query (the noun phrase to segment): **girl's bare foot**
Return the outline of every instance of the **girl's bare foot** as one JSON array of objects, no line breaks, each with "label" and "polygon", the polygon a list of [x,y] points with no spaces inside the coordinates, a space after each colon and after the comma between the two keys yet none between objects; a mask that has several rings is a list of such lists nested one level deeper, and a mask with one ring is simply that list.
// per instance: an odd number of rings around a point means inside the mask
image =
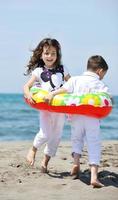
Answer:
[{"label": "girl's bare foot", "polygon": [[41,168],[41,172],[44,173],[48,173],[47,167],[48,165],[49,159],[50,161],[50,156],[46,155],[45,155],[42,161]]},{"label": "girl's bare foot", "polygon": [[28,163],[32,166],[33,166],[35,161],[35,157],[37,149],[33,147],[34,148],[30,149],[27,155],[26,159]]},{"label": "girl's bare foot", "polygon": [[94,181],[91,181],[91,186],[92,184],[93,188],[100,188],[105,186],[97,180]]}]

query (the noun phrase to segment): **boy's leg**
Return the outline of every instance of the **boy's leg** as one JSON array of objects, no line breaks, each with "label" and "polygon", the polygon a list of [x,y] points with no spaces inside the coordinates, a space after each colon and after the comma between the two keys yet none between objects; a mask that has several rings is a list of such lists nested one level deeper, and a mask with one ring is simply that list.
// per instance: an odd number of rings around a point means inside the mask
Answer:
[{"label": "boy's leg", "polygon": [[91,117],[86,117],[85,122],[86,135],[86,139],[88,151],[89,158],[89,162],[91,170],[91,185],[93,185],[93,187],[101,187],[104,185],[100,183],[97,177],[98,173],[98,167],[100,163],[101,151],[101,146],[100,129],[100,124],[99,120]]},{"label": "boy's leg", "polygon": [[101,184],[97,177],[98,171],[98,166],[96,165],[92,165],[90,166],[91,170],[91,184],[94,188],[95,187],[99,188],[104,186],[102,183]]},{"label": "boy's leg", "polygon": [[83,120],[81,115],[72,115],[71,120],[71,135],[72,151],[72,155],[74,159],[74,161],[73,166],[71,171],[71,175],[78,175],[78,173],[80,170],[80,159],[82,152],[82,151],[84,144],[84,133],[83,124]]}]

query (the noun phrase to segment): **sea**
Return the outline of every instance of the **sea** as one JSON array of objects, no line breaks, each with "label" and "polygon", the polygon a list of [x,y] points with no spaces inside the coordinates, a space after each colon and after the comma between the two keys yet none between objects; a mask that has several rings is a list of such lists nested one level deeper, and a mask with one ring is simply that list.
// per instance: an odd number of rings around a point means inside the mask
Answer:
[{"label": "sea", "polygon": [[[36,110],[30,107],[25,103],[24,98],[22,94],[0,94],[0,141],[16,141],[29,140],[33,140],[35,136],[35,135],[38,131],[40,125],[39,122],[39,112]],[[102,140],[118,140],[118,96],[114,96],[114,105],[112,111],[108,117],[102,119],[101,122],[101,134]],[[71,120],[66,117],[63,131],[62,140],[66,140],[66,141],[70,140],[71,130],[70,126]]]}]

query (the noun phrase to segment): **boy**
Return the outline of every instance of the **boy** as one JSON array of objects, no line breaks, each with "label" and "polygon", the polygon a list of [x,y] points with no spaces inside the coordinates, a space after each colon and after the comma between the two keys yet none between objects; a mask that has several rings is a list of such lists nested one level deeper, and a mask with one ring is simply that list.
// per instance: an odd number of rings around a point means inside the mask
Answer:
[{"label": "boy", "polygon": [[[87,147],[88,151],[89,159],[89,163],[91,171],[91,185],[94,187],[102,187],[103,185],[104,184],[100,183],[97,177],[98,171],[98,167],[100,163],[101,152],[100,135],[100,123],[99,119],[92,117],[81,115],[77,115],[73,114],[71,118],[72,125],[71,129],[72,133],[71,139],[72,145],[72,154],[74,161],[74,163],[71,171],[71,175],[77,175],[80,169],[80,159],[82,152],[84,144],[84,139],[86,138]],[[109,93],[108,89],[101,80],[104,76],[108,70],[108,66],[105,60],[104,60],[102,56],[96,55],[91,57],[90,57],[87,64],[87,71],[85,72],[80,76],[73,77],[68,80],[63,86],[63,87],[57,90],[50,93],[45,97],[45,101],[49,103],[50,103],[53,97],[58,94],[63,93],[75,93],[79,95],[87,93],[89,93],[104,92]]]}]

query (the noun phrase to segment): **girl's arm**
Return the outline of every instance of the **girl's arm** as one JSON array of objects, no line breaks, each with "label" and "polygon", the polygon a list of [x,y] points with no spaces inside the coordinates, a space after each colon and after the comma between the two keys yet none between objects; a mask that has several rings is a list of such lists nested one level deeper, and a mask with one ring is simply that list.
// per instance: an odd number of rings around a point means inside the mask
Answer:
[{"label": "girl's arm", "polygon": [[30,90],[30,88],[34,85],[32,84],[36,81],[36,77],[37,76],[33,75],[32,76],[29,80],[24,86],[24,95],[26,99],[27,97],[27,99],[30,103],[34,103],[34,102],[31,95]]},{"label": "girl's arm", "polygon": [[68,81],[71,76],[69,75],[71,74],[67,74],[64,78],[65,81]]},{"label": "girl's arm", "polygon": [[[68,93],[68,92],[63,86],[58,89],[49,93],[48,95],[44,97],[44,101],[50,104],[51,104],[51,102],[55,95],[61,94],[64,93]],[[70,74],[67,74],[64,78],[65,81],[68,81],[70,78],[71,77]]]},{"label": "girl's arm", "polygon": [[55,95],[62,94],[63,93],[67,93],[67,90],[62,87],[58,89],[49,93],[48,95],[44,97],[45,102],[49,103],[50,105],[51,103],[51,102]]}]

